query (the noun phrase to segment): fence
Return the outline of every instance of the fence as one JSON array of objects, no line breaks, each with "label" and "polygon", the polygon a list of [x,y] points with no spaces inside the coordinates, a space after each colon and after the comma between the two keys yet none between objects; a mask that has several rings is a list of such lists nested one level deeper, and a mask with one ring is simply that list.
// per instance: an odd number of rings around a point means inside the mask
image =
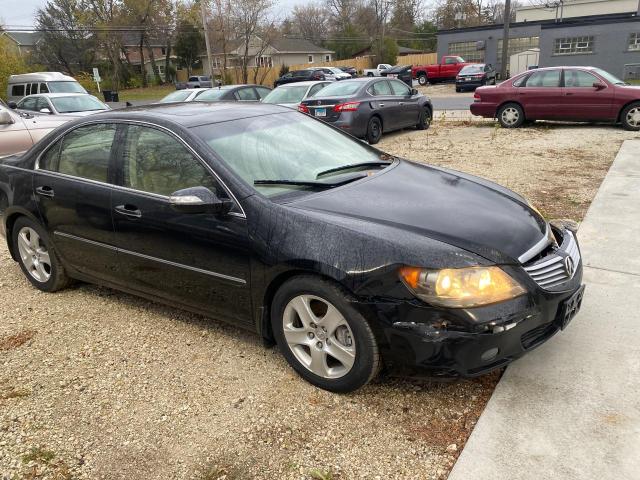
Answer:
[{"label": "fence", "polygon": [[415,54],[403,56],[398,56],[396,59],[396,64],[399,65],[415,65],[413,66],[422,65],[433,64],[437,63],[437,53],[427,53],[425,54]]}]

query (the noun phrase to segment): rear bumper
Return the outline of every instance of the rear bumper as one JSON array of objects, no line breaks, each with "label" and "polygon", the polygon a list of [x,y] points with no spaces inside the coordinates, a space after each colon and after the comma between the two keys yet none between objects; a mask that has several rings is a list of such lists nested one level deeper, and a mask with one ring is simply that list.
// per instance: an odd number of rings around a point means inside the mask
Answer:
[{"label": "rear bumper", "polygon": [[456,87],[458,88],[467,89],[476,88],[484,85],[483,80],[464,81],[456,80]]},{"label": "rear bumper", "polygon": [[496,114],[496,110],[497,106],[494,104],[479,102],[475,102],[470,105],[470,112],[474,115],[480,116],[488,118],[495,118]]}]

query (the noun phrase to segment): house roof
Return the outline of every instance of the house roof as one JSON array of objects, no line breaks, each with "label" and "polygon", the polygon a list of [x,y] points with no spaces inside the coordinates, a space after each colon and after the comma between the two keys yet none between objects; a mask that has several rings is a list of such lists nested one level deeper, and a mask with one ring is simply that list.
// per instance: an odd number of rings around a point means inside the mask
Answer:
[{"label": "house roof", "polygon": [[281,53],[334,53],[333,51],[316,45],[308,40],[299,38],[293,38],[282,37],[274,39],[270,42],[271,46]]},{"label": "house roof", "polygon": [[1,32],[1,33],[11,38],[14,42],[20,46],[35,46],[42,38],[42,33],[38,32],[14,31],[9,30]]},{"label": "house roof", "polygon": [[420,50],[402,46],[398,46],[398,52],[400,55],[407,54],[419,54],[425,52],[422,50]]}]

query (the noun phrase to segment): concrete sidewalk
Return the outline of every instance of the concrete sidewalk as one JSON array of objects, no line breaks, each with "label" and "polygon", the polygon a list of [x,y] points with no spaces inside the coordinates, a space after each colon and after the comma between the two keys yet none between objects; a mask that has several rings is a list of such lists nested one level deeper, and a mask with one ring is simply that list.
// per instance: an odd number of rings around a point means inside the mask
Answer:
[{"label": "concrete sidewalk", "polygon": [[624,142],[579,230],[579,235],[585,267],[584,278],[587,288],[581,311],[566,330],[509,367],[497,387],[448,480],[551,479],[608,479],[625,480],[640,479],[640,139]]}]

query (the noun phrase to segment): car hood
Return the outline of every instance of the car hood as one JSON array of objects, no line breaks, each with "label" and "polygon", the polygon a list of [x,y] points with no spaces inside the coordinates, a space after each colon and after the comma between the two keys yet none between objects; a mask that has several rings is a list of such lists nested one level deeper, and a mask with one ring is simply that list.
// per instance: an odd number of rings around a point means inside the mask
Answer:
[{"label": "car hood", "polygon": [[461,173],[402,160],[374,176],[341,187],[293,201],[289,205],[293,207],[325,212],[395,227],[438,240],[479,255],[495,263],[518,263],[516,259],[545,237],[548,224],[527,203],[522,197],[503,187],[483,179]]}]

